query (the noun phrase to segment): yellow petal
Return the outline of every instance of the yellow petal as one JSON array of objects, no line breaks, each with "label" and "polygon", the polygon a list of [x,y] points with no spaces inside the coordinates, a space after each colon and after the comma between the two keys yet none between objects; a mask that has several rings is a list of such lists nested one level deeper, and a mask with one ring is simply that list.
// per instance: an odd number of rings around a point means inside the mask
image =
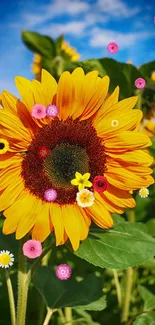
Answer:
[{"label": "yellow petal", "polygon": [[78,172],[76,172],[75,175],[76,178],[79,182],[82,178],[82,175]]},{"label": "yellow petal", "polygon": [[42,85],[46,99],[47,99],[48,105],[51,103],[53,98],[56,93],[57,89],[57,83],[50,73],[43,69],[42,71],[41,80]]},{"label": "yellow petal", "polygon": [[86,181],[84,184],[85,187],[91,187],[92,185],[93,184],[89,181]]},{"label": "yellow petal", "polygon": [[74,99],[74,97],[73,86],[71,76],[69,72],[65,71],[66,72],[63,72],[59,80],[58,85],[57,93],[56,98],[56,106],[58,107],[59,111],[58,117],[62,120],[68,119],[66,118],[71,115]]},{"label": "yellow petal", "polygon": [[[6,209],[14,203],[17,198],[22,192],[24,190],[24,186],[23,179],[19,176],[18,178],[16,175],[16,177],[12,183],[4,190],[0,197],[0,211],[2,211]],[[5,213],[4,214],[5,216]]]},{"label": "yellow petal", "polygon": [[125,131],[118,134],[114,136],[116,137],[109,139],[104,144],[107,152],[112,152],[116,153],[116,150],[123,153],[124,152],[125,152],[128,150],[132,150],[145,148],[151,145],[151,141],[148,136],[138,132]]},{"label": "yellow petal", "polygon": [[103,199],[100,196],[96,191],[95,194],[95,200],[93,205],[89,207],[85,208],[87,214],[90,215],[93,220],[99,227],[104,228],[111,228],[113,225],[113,221],[111,216],[109,212],[105,207]]},{"label": "yellow petal", "polygon": [[90,173],[85,173],[83,176],[84,181],[85,180],[88,180],[90,177]]},{"label": "yellow petal", "polygon": [[62,215],[62,208],[57,204],[54,203],[50,205],[50,218],[52,222],[54,229],[56,240],[56,246],[60,245],[63,242],[64,238],[64,227]]},{"label": "yellow petal", "polygon": [[76,179],[72,179],[74,180],[71,180],[71,184],[74,185],[78,185],[79,183],[80,182]]},{"label": "yellow petal", "polygon": [[35,224],[32,230],[32,239],[38,240],[41,242],[43,242],[49,235],[53,230],[53,226],[50,217],[50,204],[48,203],[42,204],[44,203],[40,202],[40,207],[41,209],[36,218]]},{"label": "yellow petal", "polygon": [[88,235],[88,231],[89,229],[87,224],[80,211],[76,206],[70,205],[65,205],[67,206],[62,206],[62,211],[63,219],[65,227],[65,230],[70,240],[74,250],[76,251],[77,250],[79,246],[80,240],[84,240]]}]

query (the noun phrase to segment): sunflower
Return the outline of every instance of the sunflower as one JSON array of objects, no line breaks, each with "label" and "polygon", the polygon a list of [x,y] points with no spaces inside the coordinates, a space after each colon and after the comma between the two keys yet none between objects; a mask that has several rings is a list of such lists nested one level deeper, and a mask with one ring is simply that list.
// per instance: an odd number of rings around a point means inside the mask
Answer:
[{"label": "sunflower", "polygon": [[63,40],[61,45],[61,49],[70,57],[72,62],[77,61],[80,59],[80,55],[76,50],[76,49],[71,47],[69,43],[64,40]]},{"label": "sunflower", "polygon": [[[109,76],[99,78],[96,70],[85,75],[81,68],[77,68],[71,73],[63,72],[57,84],[54,78],[46,71],[42,70],[41,83],[35,80],[31,81],[21,77],[16,77],[16,85],[23,101],[21,101],[6,91],[2,91],[2,102],[3,108],[0,112],[0,138],[5,138],[9,145],[6,153],[0,155],[0,209],[6,218],[3,225],[3,234],[10,234],[16,232],[16,239],[20,239],[30,232],[33,239],[43,242],[51,232],[55,231],[56,245],[62,245],[69,239],[74,250],[78,249],[80,241],[85,239],[88,235],[89,228],[92,219],[100,228],[109,228],[113,227],[112,213],[123,213],[125,208],[133,208],[136,204],[129,191],[145,188],[155,182],[150,175],[153,171],[147,166],[151,165],[153,159],[141,149],[151,146],[151,141],[147,135],[138,132],[143,112],[137,109],[131,109],[136,105],[137,97],[133,97],[118,101],[119,87],[116,88],[110,96],[106,99],[109,83]],[[46,107],[52,104],[58,108],[58,115],[52,118],[48,116],[39,119],[32,116],[32,109],[37,103]],[[70,182],[80,174],[83,180],[89,180],[93,186],[79,191],[77,187]],[[46,155],[40,155],[40,148],[46,148]],[[82,205],[78,204],[81,199]]]}]

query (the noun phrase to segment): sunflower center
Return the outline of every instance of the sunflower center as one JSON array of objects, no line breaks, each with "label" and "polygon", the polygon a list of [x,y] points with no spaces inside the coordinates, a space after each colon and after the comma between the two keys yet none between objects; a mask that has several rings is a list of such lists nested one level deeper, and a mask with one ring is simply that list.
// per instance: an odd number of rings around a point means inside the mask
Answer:
[{"label": "sunflower center", "polygon": [[46,159],[44,163],[44,167],[46,175],[47,175],[55,187],[57,188],[59,187],[72,188],[72,186],[70,182],[75,176],[76,171],[81,172],[79,173],[83,174],[89,171],[89,158],[87,153],[85,149],[77,145],[72,144],[65,142],[64,142],[57,145],[52,149],[50,154]]},{"label": "sunflower center", "polygon": [[5,145],[4,143],[0,143],[0,150],[4,149]]},{"label": "sunflower center", "polygon": [[[103,175],[106,169],[105,165],[106,159],[104,147],[97,135],[95,128],[92,125],[91,121],[85,120],[81,121],[78,119],[73,120],[70,118],[64,121],[60,121],[57,116],[56,118],[52,120],[50,124],[43,126],[38,132],[28,149],[27,153],[23,156],[22,167],[22,172],[21,174],[23,178],[25,186],[31,193],[43,201],[46,201],[44,193],[48,190],[54,190],[57,194],[56,203],[63,205],[64,204],[74,204],[76,201],[76,196],[78,191],[78,187],[71,184],[71,180],[75,178],[75,173],[78,172],[81,174],[90,173],[90,183],[98,175]],[[40,153],[41,148],[46,148],[48,155],[43,157]]]}]

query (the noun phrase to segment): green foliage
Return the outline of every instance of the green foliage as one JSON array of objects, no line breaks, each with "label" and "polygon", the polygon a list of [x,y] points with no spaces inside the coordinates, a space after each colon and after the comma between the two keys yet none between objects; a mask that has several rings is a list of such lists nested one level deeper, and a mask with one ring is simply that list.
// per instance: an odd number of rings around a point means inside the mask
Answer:
[{"label": "green foliage", "polygon": [[[40,293],[43,297],[48,307],[53,308],[73,307],[76,306],[83,308],[86,310],[101,310],[101,304],[103,304],[103,309],[106,307],[105,298],[102,297],[103,296],[102,289],[100,285],[100,281],[94,274],[90,274],[87,278],[80,282],[72,278],[67,281],[62,281],[57,278],[54,272],[44,267],[39,267],[33,278],[33,282],[36,288]],[[100,300],[101,297],[103,298]]]},{"label": "green foliage", "polygon": [[155,314],[147,313],[145,315],[145,313],[137,317],[133,324],[134,325],[155,325]]},{"label": "green foliage", "polygon": [[155,295],[151,293],[148,289],[141,285],[138,288],[140,295],[144,301],[144,311],[146,311],[151,310],[155,308]]},{"label": "green foliage", "polygon": [[51,58],[53,58],[54,57],[56,53],[55,48],[55,43],[53,39],[47,36],[44,36],[34,32],[27,31],[23,31],[22,34],[22,39],[24,42],[28,47],[28,48],[34,52],[46,57]]},{"label": "green foliage", "polygon": [[97,266],[104,268],[114,268],[112,269],[126,268],[130,266],[135,266],[154,256],[155,241],[153,238],[133,224],[123,223],[124,224],[119,224],[110,230],[105,230],[95,229],[92,233],[92,229],[86,240],[82,242],[78,250],[75,254],[80,257]]}]

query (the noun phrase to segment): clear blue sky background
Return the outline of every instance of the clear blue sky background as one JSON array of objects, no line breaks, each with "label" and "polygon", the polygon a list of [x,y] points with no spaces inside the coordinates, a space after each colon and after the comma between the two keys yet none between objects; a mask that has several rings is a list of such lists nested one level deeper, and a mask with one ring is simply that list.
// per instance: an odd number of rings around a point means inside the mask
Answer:
[{"label": "clear blue sky background", "polygon": [[[0,63],[0,93],[3,89],[7,89],[17,95],[14,84],[14,76],[19,75],[32,79],[31,66],[33,55],[25,46],[21,40],[21,30],[25,29],[38,32],[56,38],[59,34],[64,33],[66,40],[81,53],[81,59],[91,58],[108,57],[110,56],[120,61],[125,62],[130,59],[134,65],[139,66],[144,63],[155,59],[155,26],[154,22],[155,16],[155,0],[138,0],[134,1],[130,0],[70,0],[5,0],[0,2],[0,11],[1,15],[0,26],[0,42],[1,46]],[[119,52],[114,55],[109,54],[107,50],[107,44],[112,41],[116,41],[119,46]]]}]

